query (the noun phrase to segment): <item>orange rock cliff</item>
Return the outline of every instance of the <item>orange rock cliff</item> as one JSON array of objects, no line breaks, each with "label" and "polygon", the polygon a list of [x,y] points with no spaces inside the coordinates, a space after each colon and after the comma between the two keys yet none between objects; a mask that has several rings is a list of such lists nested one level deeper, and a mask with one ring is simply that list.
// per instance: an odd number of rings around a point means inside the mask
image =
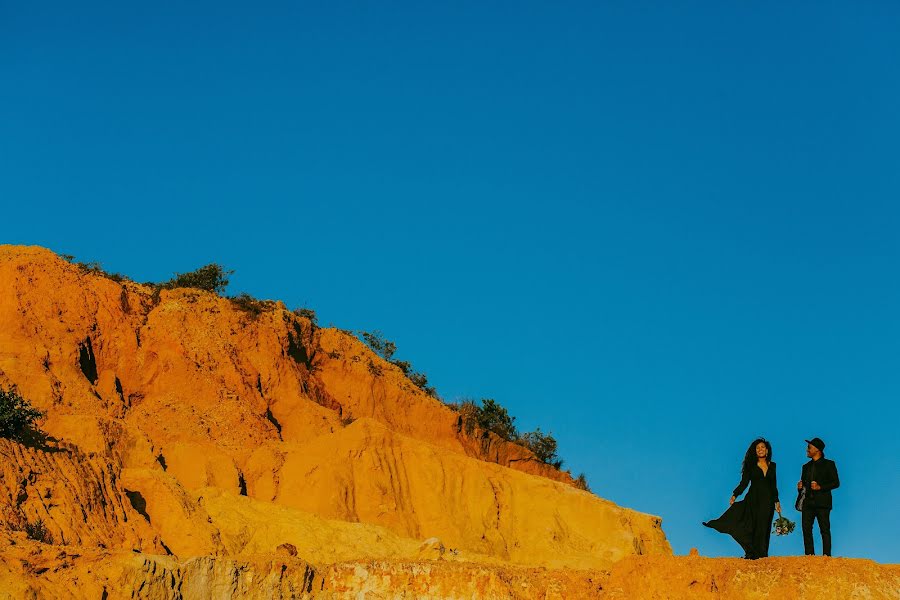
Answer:
[{"label": "orange rock cliff", "polygon": [[[41,426],[49,441],[29,444],[0,439],[0,599],[25,597],[270,598],[417,597],[595,597],[599,598],[764,597],[784,591],[795,597],[852,597],[821,595],[810,577],[794,576],[792,569],[819,569],[827,580],[849,572],[868,598],[899,598],[900,578],[896,566],[832,559],[838,571],[812,559],[769,559],[757,563],[672,556],[658,517],[632,511],[575,488],[569,475],[541,462],[528,449],[481,430],[467,433],[458,413],[413,385],[397,367],[381,359],[353,336],[336,329],[320,328],[276,302],[256,315],[213,293],[192,289],[163,290],[88,272],[41,247],[0,246],[0,388],[14,387],[47,415]],[[47,527],[49,544],[34,540],[24,531],[39,521]]]}]

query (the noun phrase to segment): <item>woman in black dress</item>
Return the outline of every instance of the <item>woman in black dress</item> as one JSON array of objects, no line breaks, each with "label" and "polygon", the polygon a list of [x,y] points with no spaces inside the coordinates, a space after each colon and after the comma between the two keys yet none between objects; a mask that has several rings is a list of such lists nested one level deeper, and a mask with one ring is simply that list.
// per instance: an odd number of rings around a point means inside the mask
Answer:
[{"label": "woman in black dress", "polygon": [[[754,559],[768,556],[769,543],[774,513],[776,510],[781,516],[781,507],[778,495],[776,479],[776,463],[772,462],[772,452],[770,442],[760,437],[751,443],[742,462],[741,481],[734,491],[730,499],[731,505],[721,517],[702,524],[730,535],[744,548],[745,558]],[[750,484],[750,488],[745,498],[738,502],[734,501]]]}]

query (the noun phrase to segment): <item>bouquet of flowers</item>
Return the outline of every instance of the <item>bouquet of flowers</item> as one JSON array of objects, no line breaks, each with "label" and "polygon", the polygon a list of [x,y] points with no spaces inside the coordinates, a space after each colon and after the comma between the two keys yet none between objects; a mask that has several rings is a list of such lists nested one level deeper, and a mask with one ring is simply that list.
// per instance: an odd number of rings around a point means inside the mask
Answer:
[{"label": "bouquet of flowers", "polygon": [[774,521],[772,533],[773,533],[779,536],[787,535],[793,532],[796,526],[795,522],[791,521],[785,517],[780,516]]}]

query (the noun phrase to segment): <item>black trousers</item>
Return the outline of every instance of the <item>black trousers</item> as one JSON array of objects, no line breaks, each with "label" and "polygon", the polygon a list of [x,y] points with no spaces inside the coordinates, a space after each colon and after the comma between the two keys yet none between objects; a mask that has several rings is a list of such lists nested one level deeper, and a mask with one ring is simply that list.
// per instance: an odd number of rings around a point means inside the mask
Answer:
[{"label": "black trousers", "polygon": [[818,520],[820,532],[822,537],[823,554],[831,557],[831,546],[830,513],[831,509],[827,508],[817,508],[813,507],[802,510],[802,528],[805,551],[805,555],[814,555],[813,525],[814,520]]}]

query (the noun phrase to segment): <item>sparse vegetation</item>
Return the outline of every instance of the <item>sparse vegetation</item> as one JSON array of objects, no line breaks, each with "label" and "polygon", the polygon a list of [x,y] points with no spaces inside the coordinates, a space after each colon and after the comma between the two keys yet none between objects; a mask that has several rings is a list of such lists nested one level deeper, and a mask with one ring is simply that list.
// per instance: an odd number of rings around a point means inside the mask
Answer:
[{"label": "sparse vegetation", "polygon": [[428,384],[428,379],[427,374],[413,370],[412,364],[408,361],[392,359],[398,347],[393,341],[385,340],[382,333],[378,331],[369,332],[361,330],[360,335],[361,340],[374,352],[382,358],[400,369],[403,374],[417,387],[429,395],[436,398],[438,397],[436,388]]},{"label": "sparse vegetation", "polygon": [[520,438],[518,431],[514,424],[515,418],[510,415],[506,409],[493,399],[482,399],[480,409],[477,414],[477,424],[481,429],[492,431],[504,439],[511,441],[516,441]]},{"label": "sparse vegetation", "polygon": [[515,442],[519,439],[519,434],[514,424],[515,418],[509,415],[508,411],[493,399],[483,399],[477,402],[471,399],[465,399],[460,402],[447,404],[449,407],[459,412],[462,420],[463,429],[469,436],[473,433],[476,427],[486,431],[491,431],[506,440]]},{"label": "sparse vegetation", "polygon": [[437,398],[438,396],[436,388],[429,385],[427,375],[423,373],[412,371],[414,372],[407,372],[407,376],[411,382],[427,394],[433,397]]},{"label": "sparse vegetation", "polygon": [[575,480],[574,487],[585,491],[592,492],[587,481],[585,474],[581,473]]},{"label": "sparse vegetation", "polygon": [[33,522],[27,522],[23,528],[28,538],[42,543],[49,544],[53,544],[53,537],[42,519],[39,518]]},{"label": "sparse vegetation", "polygon": [[377,331],[370,332],[362,331],[360,333],[365,344],[374,352],[387,361],[391,361],[394,354],[397,348],[395,343],[391,341],[385,340],[381,332]]},{"label": "sparse vegetation", "polygon": [[314,329],[318,327],[318,321],[316,312],[312,309],[306,308],[298,308],[293,310],[293,313],[298,316],[305,318],[309,320]]},{"label": "sparse vegetation", "polygon": [[[154,293],[158,295],[159,290],[164,289],[189,288],[198,289],[213,292],[219,295],[223,294],[229,283],[229,278],[235,271],[227,269],[216,263],[212,263],[192,271],[184,273],[175,273],[172,279],[159,283],[148,282],[144,285],[154,287]],[[129,277],[104,270],[101,263],[96,261],[81,262],[76,260],[73,255],[62,254],[59,256],[80,269],[82,273],[92,274],[104,277],[120,283],[133,281]]]},{"label": "sparse vegetation", "polygon": [[535,431],[526,433],[521,436],[521,443],[527,448],[532,451],[539,460],[548,464],[552,464],[555,468],[559,469],[562,465],[562,461],[557,457],[557,442],[551,434],[542,432],[539,427]]},{"label": "sparse vegetation", "polygon": [[176,273],[172,279],[161,284],[159,286],[166,289],[183,288],[191,288],[204,290],[220,294],[224,292],[229,283],[229,277],[235,272],[232,270],[225,270],[220,264],[212,263],[187,273]]},{"label": "sparse vegetation", "polygon": [[259,300],[245,292],[233,297],[229,298],[235,307],[247,313],[254,318],[266,311],[274,308],[275,302],[268,300]]},{"label": "sparse vegetation", "polygon": [[478,401],[469,399],[447,404],[451,408],[460,413],[462,429],[467,435],[472,435],[476,428],[486,431],[490,431],[508,441],[522,445],[532,451],[539,460],[560,470],[564,461],[557,456],[557,442],[551,434],[542,432],[540,428],[521,435],[515,425],[515,417],[511,416],[507,409],[494,400],[489,398]]},{"label": "sparse vegetation", "polygon": [[0,389],[0,437],[22,441],[25,434],[34,427],[37,421],[45,416],[43,412],[31,406],[30,402],[18,394],[15,389],[5,390]]},{"label": "sparse vegetation", "polygon": [[[211,263],[193,271],[182,273],[175,273],[172,279],[159,283],[148,282],[144,284],[152,288],[150,302],[153,307],[160,302],[161,291],[165,289],[190,288],[212,292],[219,295],[223,295],[234,272],[226,269],[217,263]],[[242,293],[230,298],[236,307],[254,317],[274,307],[276,303],[269,300],[259,300],[246,293]],[[99,275],[120,283],[133,280],[120,274],[106,272],[99,262],[77,262],[74,256],[62,254],[61,257],[76,266],[84,273]],[[318,326],[315,310],[304,308],[297,308],[294,313],[310,320],[314,328]],[[131,308],[128,302],[127,292],[124,288],[120,297],[124,312],[129,312]]]},{"label": "sparse vegetation", "polygon": [[398,360],[394,360],[396,361],[392,361],[394,365],[398,367],[402,371],[404,375],[409,375],[412,370],[412,366],[410,362],[406,361]]},{"label": "sparse vegetation", "polygon": [[448,404],[452,408],[460,413],[462,428],[466,435],[472,435],[478,422],[478,415],[480,408],[473,400],[468,399],[461,402]]},{"label": "sparse vegetation", "polygon": [[61,254],[60,257],[79,268],[82,273],[87,274],[91,274],[107,278],[118,283],[122,283],[126,281],[131,281],[131,279],[121,274],[108,272],[104,270],[100,262],[94,261],[84,262],[76,261],[74,255]]},{"label": "sparse vegetation", "polygon": [[368,363],[368,369],[371,374],[376,377],[381,376],[383,372],[382,368],[369,358]]}]

